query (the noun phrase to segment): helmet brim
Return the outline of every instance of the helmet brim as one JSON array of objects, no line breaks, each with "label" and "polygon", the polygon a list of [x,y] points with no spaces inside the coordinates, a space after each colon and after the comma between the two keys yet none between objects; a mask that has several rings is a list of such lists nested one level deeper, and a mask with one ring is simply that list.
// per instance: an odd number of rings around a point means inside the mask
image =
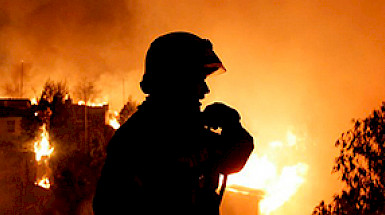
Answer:
[{"label": "helmet brim", "polygon": [[205,64],[204,66],[207,72],[206,71],[206,76],[217,75],[225,73],[227,71],[223,64],[221,62],[219,63],[213,63]]}]

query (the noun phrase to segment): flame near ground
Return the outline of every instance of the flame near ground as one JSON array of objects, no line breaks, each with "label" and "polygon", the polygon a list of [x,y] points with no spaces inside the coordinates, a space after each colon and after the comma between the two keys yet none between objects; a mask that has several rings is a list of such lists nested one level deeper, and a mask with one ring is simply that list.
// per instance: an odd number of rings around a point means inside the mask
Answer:
[{"label": "flame near ground", "polygon": [[121,126],[119,122],[118,121],[118,117],[119,115],[117,111],[114,111],[109,114],[109,119],[108,124],[116,130]]},{"label": "flame near ground", "polygon": [[[228,183],[229,191],[237,192],[237,190],[231,188],[231,185],[237,185],[249,188],[263,191],[265,195],[263,197],[260,203],[261,214],[268,215],[286,203],[289,199],[293,197],[306,180],[306,176],[308,169],[308,164],[299,162],[293,165],[279,166],[275,163],[267,155],[259,156],[255,151],[250,157],[244,168],[243,168],[241,172],[228,176]],[[292,132],[287,132],[287,138],[286,142],[276,141],[269,143],[270,150],[273,150],[277,147],[292,147],[296,145],[296,137]],[[275,154],[276,158],[282,155]],[[248,193],[241,192],[243,194],[248,195]]]},{"label": "flame near ground", "polygon": [[[119,122],[118,121],[118,117],[119,115],[117,111],[109,111],[108,114],[108,124],[116,130],[121,126]],[[109,102],[99,102],[99,103],[87,101],[89,102],[86,102],[81,100],[76,104],[81,105],[86,105],[90,107],[102,107],[109,104],[107,103]]]},{"label": "flame near ground", "polygon": [[41,132],[40,137],[34,144],[35,159],[37,162],[37,177],[35,183],[37,185],[44,188],[49,189],[51,185],[50,183],[49,176],[50,174],[49,159],[54,150],[49,141],[49,135],[46,129],[46,125],[45,124],[40,128]]}]

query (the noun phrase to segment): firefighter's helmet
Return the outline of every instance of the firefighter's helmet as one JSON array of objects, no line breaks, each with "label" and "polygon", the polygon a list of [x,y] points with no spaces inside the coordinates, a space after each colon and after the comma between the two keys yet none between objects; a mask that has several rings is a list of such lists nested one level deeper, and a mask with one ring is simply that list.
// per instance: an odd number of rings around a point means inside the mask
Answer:
[{"label": "firefighter's helmet", "polygon": [[222,72],[226,71],[221,61],[213,50],[212,48],[212,44],[209,40],[201,38],[191,33],[185,32],[172,32],[159,37],[152,42],[147,52],[145,63],[145,72],[142,80],[140,84],[143,92],[149,94],[162,87],[171,85],[176,82],[182,84],[186,84],[186,82],[193,82],[199,78],[205,77],[215,72]]}]

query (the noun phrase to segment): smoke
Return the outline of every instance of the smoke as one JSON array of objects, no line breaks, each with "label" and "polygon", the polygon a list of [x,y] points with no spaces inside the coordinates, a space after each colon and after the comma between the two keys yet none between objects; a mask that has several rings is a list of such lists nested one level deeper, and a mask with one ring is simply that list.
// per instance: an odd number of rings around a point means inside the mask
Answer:
[{"label": "smoke", "polygon": [[106,0],[99,1],[87,0],[80,1],[74,0],[48,0],[44,1],[2,1],[0,9],[0,72],[3,77],[11,77],[13,72],[11,68],[23,61],[32,65],[30,69],[24,72],[31,77],[27,84],[29,88],[38,88],[49,77],[55,80],[66,80],[70,85],[82,78],[86,78],[95,81],[99,81],[101,74],[108,74],[115,75],[116,71],[125,71],[127,75],[138,66],[140,57],[136,55],[137,46],[140,41],[140,32],[137,31],[135,21],[138,11],[133,3],[129,4],[119,0],[111,2]]},{"label": "smoke", "polygon": [[[113,79],[125,78],[129,89],[135,84],[138,93],[138,72],[142,71],[145,52],[150,42],[158,35],[173,30],[194,30],[190,24],[198,26],[204,23],[204,16],[198,16],[192,15],[193,10],[198,12],[202,4],[187,4],[177,1],[165,3],[161,1],[87,0],[34,0],[30,1],[22,0],[9,1],[1,0],[0,5],[0,73],[4,78],[0,84],[15,81],[11,73],[18,72],[10,68],[19,66],[22,61],[31,65],[30,69],[23,72],[31,78],[25,81],[25,96],[32,96],[31,94],[38,94],[42,85],[48,78],[60,81],[66,81],[70,86],[75,86],[78,80],[88,79],[96,82],[107,97],[123,92],[122,87],[106,88],[101,77],[109,77]],[[178,6],[176,11],[169,5]],[[144,96],[136,94],[137,99]]]},{"label": "smoke", "polygon": [[[143,69],[143,63],[146,50],[150,42],[159,35],[169,31],[184,30],[202,33],[204,29],[214,25],[207,23],[208,7],[215,9],[218,3],[206,3],[202,0],[193,3],[183,3],[179,1],[160,1],[96,0],[34,0],[30,1],[22,0],[9,1],[0,0],[0,74],[5,78],[0,81],[0,85],[16,81],[14,73],[20,73],[20,69],[12,69],[20,66],[22,60],[32,66],[28,70],[24,69],[24,97],[30,97],[39,94],[43,83],[48,79],[59,81],[66,81],[72,89],[79,80],[87,80],[96,82],[106,98],[118,108],[123,100],[115,98],[133,93],[134,98],[139,100],[144,99],[138,85]],[[109,87],[105,80],[117,80],[114,86]],[[0,96],[11,96],[2,94]],[[128,91],[134,89],[132,93]]]}]

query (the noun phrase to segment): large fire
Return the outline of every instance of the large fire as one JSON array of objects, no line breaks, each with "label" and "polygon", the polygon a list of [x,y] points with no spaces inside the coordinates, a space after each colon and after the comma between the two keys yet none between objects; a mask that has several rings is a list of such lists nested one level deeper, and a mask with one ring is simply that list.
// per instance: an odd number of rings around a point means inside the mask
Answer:
[{"label": "large fire", "polygon": [[41,129],[42,131],[40,135],[40,140],[35,142],[34,147],[35,157],[36,161],[41,161],[42,157],[47,157],[49,158],[52,153],[54,149],[54,148],[50,146],[49,139],[49,135],[47,131],[46,130],[46,125],[44,124]]},{"label": "large fire", "polygon": [[41,132],[39,140],[34,143],[35,160],[37,161],[37,178],[35,184],[41,187],[48,189],[50,188],[51,184],[48,176],[50,171],[49,166],[49,159],[54,150],[54,148],[50,145],[49,140],[49,135],[46,129],[46,125],[44,124],[41,128]]},{"label": "large fire", "polygon": [[[241,172],[228,176],[228,182],[229,190],[237,193],[237,189],[232,189],[230,185],[236,185],[263,191],[264,195],[260,203],[260,209],[262,214],[267,215],[280,207],[292,197],[296,193],[298,189],[305,181],[305,177],[308,169],[308,165],[300,162],[294,165],[283,166],[279,168],[277,164],[270,160],[268,156],[258,156],[257,153],[253,153],[250,157],[247,163]],[[277,141],[270,143],[270,148],[273,149],[277,147],[283,147],[284,145],[290,147],[296,145],[296,136],[292,133],[288,131],[286,145],[283,142]],[[247,192],[242,191],[241,193],[247,195]],[[276,153],[275,157],[280,157],[280,155]]]},{"label": "large fire", "polygon": [[38,103],[38,101],[36,97],[32,98],[31,99],[31,105],[37,105]]},{"label": "large fire", "polygon": [[49,189],[51,185],[50,186],[49,178],[46,176],[45,176],[36,182],[34,183],[37,185],[44,188]]},{"label": "large fire", "polygon": [[[117,129],[120,127],[120,124],[117,119],[118,115],[119,114],[115,111],[110,111],[109,115],[108,116],[108,124],[116,130]],[[109,102],[99,102],[101,103],[89,102],[90,101],[86,102],[81,100],[82,101],[78,101],[77,105],[86,105],[90,107],[102,107],[109,104],[107,103]]]},{"label": "large fire", "polygon": [[115,130],[119,128],[120,126],[120,124],[117,119],[118,117],[118,112],[114,111],[114,112],[109,114],[109,125],[113,127]]},{"label": "large fire", "polygon": [[109,102],[102,102],[98,103],[94,102],[87,101],[89,102],[82,101],[78,101],[78,105],[86,105],[92,107],[102,107],[109,104],[107,103]]}]

